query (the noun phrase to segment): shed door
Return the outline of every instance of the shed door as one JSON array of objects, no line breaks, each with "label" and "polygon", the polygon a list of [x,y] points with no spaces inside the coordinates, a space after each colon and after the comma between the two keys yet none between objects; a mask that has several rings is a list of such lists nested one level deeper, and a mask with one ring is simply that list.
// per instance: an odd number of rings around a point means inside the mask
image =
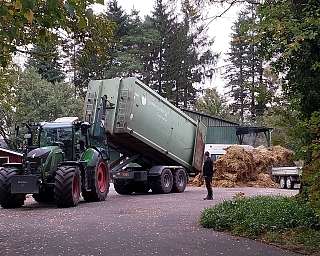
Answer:
[{"label": "shed door", "polygon": [[193,167],[194,167],[196,171],[201,172],[202,168],[203,161],[204,157],[204,151],[205,147],[206,135],[207,127],[200,121],[198,121],[196,136],[195,141],[195,145],[193,157]]}]

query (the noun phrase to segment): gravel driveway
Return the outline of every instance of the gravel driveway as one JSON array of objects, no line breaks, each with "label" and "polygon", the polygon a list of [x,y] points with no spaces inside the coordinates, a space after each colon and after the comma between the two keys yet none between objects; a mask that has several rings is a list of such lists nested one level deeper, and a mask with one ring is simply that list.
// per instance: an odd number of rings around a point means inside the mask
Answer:
[{"label": "gravel driveway", "polygon": [[76,208],[59,209],[52,205],[40,205],[29,198],[24,208],[9,210],[0,208],[0,255],[125,255],[129,256],[134,255],[247,255],[295,255],[289,252],[251,240],[233,237],[229,235],[201,228],[197,223],[202,209],[215,204],[223,200],[232,198],[236,193],[241,192],[248,196],[277,194],[294,195],[297,191],[273,189],[247,188],[234,188],[230,189],[214,188],[214,201],[201,200],[205,195],[205,188],[187,187],[186,191],[180,194],[154,195],[154,194],[125,196],[118,195],[112,188],[106,201],[98,203],[82,203]]}]

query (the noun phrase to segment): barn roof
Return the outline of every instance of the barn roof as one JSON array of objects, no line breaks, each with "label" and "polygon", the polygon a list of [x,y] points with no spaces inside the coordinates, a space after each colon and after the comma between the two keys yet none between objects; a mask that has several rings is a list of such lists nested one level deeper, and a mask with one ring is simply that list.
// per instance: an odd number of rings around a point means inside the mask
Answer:
[{"label": "barn roof", "polygon": [[235,126],[239,126],[241,124],[227,120],[214,116],[201,112],[185,108],[181,107],[181,110],[185,112],[188,112],[198,115],[212,119],[218,120],[222,122],[231,124]]}]

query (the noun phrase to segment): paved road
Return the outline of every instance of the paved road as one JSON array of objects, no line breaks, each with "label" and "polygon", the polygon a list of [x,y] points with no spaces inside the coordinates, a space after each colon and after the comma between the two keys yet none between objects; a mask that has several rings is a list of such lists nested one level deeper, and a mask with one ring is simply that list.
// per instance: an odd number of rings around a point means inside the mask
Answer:
[{"label": "paved road", "polygon": [[197,223],[201,210],[225,199],[231,198],[238,192],[243,192],[249,196],[260,194],[280,194],[291,195],[296,193],[288,190],[245,188],[224,189],[220,188],[214,188],[215,201],[202,201],[205,190],[201,188],[188,187],[185,193],[164,195],[143,195],[121,196],[111,190],[107,201],[98,203],[81,203],[77,208],[59,209],[50,205],[39,205],[30,199],[22,209],[8,210],[0,208],[0,255],[125,255],[197,255],[295,255],[289,252],[251,240],[233,237],[228,235],[201,228]]}]

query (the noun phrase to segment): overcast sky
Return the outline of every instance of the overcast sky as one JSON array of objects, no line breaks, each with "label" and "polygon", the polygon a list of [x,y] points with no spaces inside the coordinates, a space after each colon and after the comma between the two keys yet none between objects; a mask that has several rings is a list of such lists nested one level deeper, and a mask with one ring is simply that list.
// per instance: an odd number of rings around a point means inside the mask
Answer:
[{"label": "overcast sky", "polygon": [[[218,62],[218,67],[221,67],[225,65],[225,55],[229,49],[230,36],[231,32],[231,28],[233,24],[237,17],[237,13],[239,12],[240,8],[239,6],[234,6],[225,14],[220,18],[215,19],[208,27],[209,31],[208,32],[209,36],[215,38],[215,42],[212,49],[216,52],[221,53],[221,56]],[[139,10],[142,17],[148,14],[150,14],[153,8],[154,2],[153,0],[118,0],[119,4],[128,12],[134,7],[135,9]],[[216,78],[209,84],[208,82],[207,86],[216,87],[220,93],[225,92],[224,87],[225,81],[222,79],[221,72],[218,72]],[[208,9],[208,17],[213,17],[218,15],[222,13],[228,6],[213,6]]]}]

